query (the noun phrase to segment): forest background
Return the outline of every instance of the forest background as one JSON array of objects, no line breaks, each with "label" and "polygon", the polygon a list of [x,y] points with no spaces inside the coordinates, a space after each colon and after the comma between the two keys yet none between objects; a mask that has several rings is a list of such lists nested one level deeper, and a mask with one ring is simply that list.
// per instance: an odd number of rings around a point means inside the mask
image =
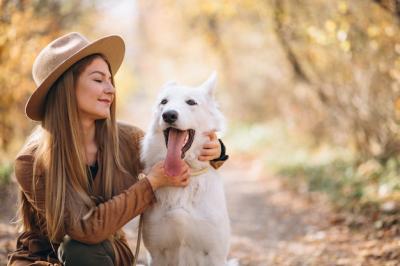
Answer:
[{"label": "forest background", "polygon": [[[200,84],[215,69],[218,73],[217,98],[227,118],[228,126],[223,138],[232,156],[244,160],[261,159],[265,170],[279,176],[286,185],[301,193],[325,195],[337,211],[372,217],[374,226],[380,227],[386,214],[397,221],[400,208],[400,138],[400,3],[395,0],[338,0],[334,1],[312,0],[246,0],[124,1],[0,0],[0,189],[3,198],[10,198],[15,192],[15,182],[12,176],[14,158],[26,138],[36,124],[25,118],[24,107],[27,99],[35,87],[31,77],[31,67],[36,54],[50,41],[67,32],[79,31],[92,40],[108,34],[119,34],[126,40],[127,52],[123,65],[116,77],[119,119],[146,129],[157,92],[166,81],[173,79],[183,84],[192,85]],[[12,205],[1,206],[0,218],[8,220],[16,205],[14,200]]]}]

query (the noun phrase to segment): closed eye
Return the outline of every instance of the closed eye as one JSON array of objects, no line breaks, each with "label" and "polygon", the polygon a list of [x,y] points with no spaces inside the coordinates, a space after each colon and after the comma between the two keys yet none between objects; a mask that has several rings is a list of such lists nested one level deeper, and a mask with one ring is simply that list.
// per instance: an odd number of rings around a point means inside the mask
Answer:
[{"label": "closed eye", "polygon": [[196,105],[197,105],[197,102],[192,99],[190,99],[185,102],[189,105],[193,105],[191,106]]},{"label": "closed eye", "polygon": [[101,80],[99,80],[97,79],[93,81],[100,83],[103,81]]}]

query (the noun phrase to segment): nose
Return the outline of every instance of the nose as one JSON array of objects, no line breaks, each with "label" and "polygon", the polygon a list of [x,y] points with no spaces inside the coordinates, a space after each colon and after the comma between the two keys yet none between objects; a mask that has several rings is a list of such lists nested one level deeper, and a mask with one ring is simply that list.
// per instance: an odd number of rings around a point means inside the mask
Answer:
[{"label": "nose", "polygon": [[175,122],[178,118],[178,113],[176,111],[172,110],[168,111],[167,111],[162,114],[163,120],[167,123],[171,124]]},{"label": "nose", "polygon": [[115,93],[115,89],[112,83],[111,82],[107,82],[106,86],[105,84],[104,92],[107,94],[113,94]]}]

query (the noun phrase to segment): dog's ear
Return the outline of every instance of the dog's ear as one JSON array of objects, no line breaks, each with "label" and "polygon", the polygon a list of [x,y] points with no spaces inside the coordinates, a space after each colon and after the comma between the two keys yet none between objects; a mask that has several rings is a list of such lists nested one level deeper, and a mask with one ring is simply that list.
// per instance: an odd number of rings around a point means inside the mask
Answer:
[{"label": "dog's ear", "polygon": [[167,81],[162,87],[162,89],[163,89],[169,86],[177,85],[177,82],[173,80],[169,80],[171,81]]},{"label": "dog's ear", "polygon": [[202,88],[206,90],[208,95],[211,97],[213,97],[213,92],[216,86],[217,76],[217,72],[215,71],[213,71],[209,77],[201,86]]}]

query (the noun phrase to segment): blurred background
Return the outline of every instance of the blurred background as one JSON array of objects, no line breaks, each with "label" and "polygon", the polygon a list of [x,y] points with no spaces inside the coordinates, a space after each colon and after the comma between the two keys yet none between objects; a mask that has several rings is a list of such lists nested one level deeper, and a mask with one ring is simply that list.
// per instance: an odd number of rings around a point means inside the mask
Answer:
[{"label": "blurred background", "polygon": [[[6,203],[1,206],[0,220],[7,224],[15,211],[16,190],[12,175],[14,158],[29,133],[36,124],[28,120],[24,114],[25,102],[35,87],[31,77],[31,67],[36,54],[50,41],[67,32],[78,31],[93,40],[108,34],[119,34],[126,40],[127,50],[123,66],[116,76],[118,118],[146,129],[158,89],[168,80],[194,86],[204,81],[214,69],[218,72],[217,98],[228,121],[227,130],[222,136],[231,156],[230,166],[243,171],[255,163],[259,170],[257,180],[276,180],[281,184],[276,192],[287,191],[316,207],[322,197],[329,208],[330,225],[342,228],[362,228],[366,239],[377,241],[367,247],[377,247],[380,240],[396,244],[383,251],[380,247],[373,256],[359,258],[355,251],[351,260],[332,265],[356,265],[352,259],[358,258],[357,263],[391,263],[399,260],[400,189],[399,164],[400,141],[399,137],[400,107],[400,3],[396,0],[198,0],[143,0],[101,1],[87,0],[0,0],[0,193]],[[277,257],[289,253],[269,254],[268,259],[259,259],[262,253],[268,254],[266,245],[255,257],[237,254],[243,265],[263,265],[276,259],[272,265],[293,265],[288,262],[279,263]],[[296,265],[326,265],[312,262],[306,264],[303,256]],[[238,240],[235,247],[242,251],[243,243]],[[13,230],[4,226],[3,235]],[[262,241],[270,243],[267,232]],[[0,251],[4,255],[11,246]],[[241,179],[246,179],[246,172],[242,172]],[[243,221],[233,217],[233,223]]]}]

